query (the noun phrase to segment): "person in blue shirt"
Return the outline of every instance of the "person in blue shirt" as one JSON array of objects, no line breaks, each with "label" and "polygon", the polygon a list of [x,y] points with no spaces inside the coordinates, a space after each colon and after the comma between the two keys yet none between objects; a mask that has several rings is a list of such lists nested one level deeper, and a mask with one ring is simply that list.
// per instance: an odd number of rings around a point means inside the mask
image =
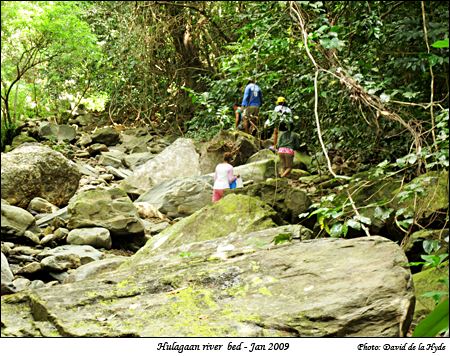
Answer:
[{"label": "person in blue shirt", "polygon": [[257,127],[259,118],[259,110],[261,106],[263,101],[261,88],[256,84],[254,79],[250,79],[246,87],[244,92],[244,96],[242,101],[243,113],[243,121],[244,129],[246,133],[251,133],[251,129],[252,123]]}]

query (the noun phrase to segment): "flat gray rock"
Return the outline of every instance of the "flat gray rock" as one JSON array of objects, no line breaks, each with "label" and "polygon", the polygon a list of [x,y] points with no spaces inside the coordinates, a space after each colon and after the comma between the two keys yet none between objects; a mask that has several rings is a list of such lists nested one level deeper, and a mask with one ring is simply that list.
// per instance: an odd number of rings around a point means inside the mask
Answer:
[{"label": "flat gray rock", "polygon": [[[156,250],[144,249],[139,256],[134,256],[114,271],[76,282],[27,292],[28,298],[2,298],[2,336],[15,336],[32,335],[36,333],[35,319],[56,326],[60,335],[79,337],[128,337],[132,336],[153,337],[340,337],[404,337],[410,325],[415,300],[411,276],[404,253],[394,242],[379,236],[357,238],[351,240],[327,238],[302,242],[287,231],[274,228],[245,234],[235,233],[223,238]],[[275,237],[284,237],[285,243],[273,244]]]},{"label": "flat gray rock", "polygon": [[35,219],[32,214],[22,208],[10,205],[1,204],[1,233],[14,236],[23,236],[28,227],[33,223]]}]

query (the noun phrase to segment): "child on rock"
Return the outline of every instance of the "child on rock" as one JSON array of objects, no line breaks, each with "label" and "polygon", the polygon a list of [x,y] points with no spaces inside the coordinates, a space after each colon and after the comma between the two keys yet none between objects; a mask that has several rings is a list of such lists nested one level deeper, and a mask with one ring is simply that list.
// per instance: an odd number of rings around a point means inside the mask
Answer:
[{"label": "child on rock", "polygon": [[230,184],[236,180],[240,175],[234,176],[233,171],[233,167],[230,163],[232,160],[232,154],[229,152],[225,152],[223,158],[223,162],[218,164],[215,169],[214,182],[213,189],[212,202],[216,202],[222,198],[224,194],[224,190],[230,188]]}]

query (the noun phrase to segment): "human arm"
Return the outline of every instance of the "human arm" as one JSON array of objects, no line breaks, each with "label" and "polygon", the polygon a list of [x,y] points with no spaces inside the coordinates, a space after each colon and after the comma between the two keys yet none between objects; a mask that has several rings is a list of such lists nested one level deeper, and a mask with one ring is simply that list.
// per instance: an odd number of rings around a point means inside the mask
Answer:
[{"label": "human arm", "polygon": [[228,182],[231,184],[234,181],[239,177],[241,176],[239,174],[235,176],[233,170],[233,168],[230,164],[230,168],[227,173]]},{"label": "human arm", "polygon": [[279,128],[275,127],[273,135],[274,140],[273,141],[273,145],[275,149],[277,149],[278,139],[278,129]]},{"label": "human arm", "polygon": [[237,128],[240,120],[239,121],[240,117],[240,113],[237,109],[235,112],[235,128]]},{"label": "human arm", "polygon": [[250,92],[250,87],[248,84],[246,88],[245,88],[243,100],[241,106],[245,107],[249,105],[248,104],[250,98],[251,90]]}]

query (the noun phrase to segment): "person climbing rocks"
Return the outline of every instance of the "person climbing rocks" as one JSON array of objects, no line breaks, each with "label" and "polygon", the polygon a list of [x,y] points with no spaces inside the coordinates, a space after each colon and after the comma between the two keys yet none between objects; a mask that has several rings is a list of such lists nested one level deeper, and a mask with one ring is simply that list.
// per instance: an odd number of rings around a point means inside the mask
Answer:
[{"label": "person climbing rocks", "polygon": [[277,151],[279,155],[282,166],[282,171],[280,177],[288,177],[292,169],[295,152],[297,150],[300,148],[300,137],[297,133],[293,131],[293,123],[288,121],[281,121],[279,128],[279,139],[276,141],[274,141],[274,146]]},{"label": "person climbing rocks", "polygon": [[248,83],[244,91],[244,96],[242,102],[242,107],[244,108],[243,115],[243,120],[244,132],[252,134],[256,125],[256,129],[258,128],[259,114],[259,110],[262,104],[263,100],[261,88],[256,84],[254,79],[249,79]]},{"label": "person climbing rocks", "polygon": [[291,172],[295,153],[300,147],[300,136],[293,131],[294,122],[293,121],[291,109],[287,105],[287,100],[283,97],[277,97],[276,106],[270,118],[265,123],[265,127],[273,128],[273,145],[271,148],[273,151],[278,152],[282,166],[281,177],[287,177]]},{"label": "person climbing rocks", "polygon": [[237,103],[234,103],[233,108],[233,110],[235,114],[235,129],[238,130],[242,130],[243,128],[243,123],[242,118],[243,110],[241,106]]},{"label": "person climbing rocks", "polygon": [[233,175],[233,167],[230,163],[232,160],[232,152],[225,152],[223,156],[223,162],[218,164],[215,169],[214,181],[213,190],[212,201],[213,203],[219,201],[223,197],[225,189],[230,189],[230,184],[240,177],[240,175]]},{"label": "person climbing rocks", "polygon": [[[276,105],[273,111],[271,116],[267,119],[264,125],[264,128],[269,131],[269,137],[273,135],[273,138],[275,145],[278,140],[278,127],[282,121],[286,121],[292,124],[293,123],[292,116],[292,110],[288,107],[287,102],[285,98],[281,96],[277,98]],[[276,149],[272,146],[271,150]]]}]

